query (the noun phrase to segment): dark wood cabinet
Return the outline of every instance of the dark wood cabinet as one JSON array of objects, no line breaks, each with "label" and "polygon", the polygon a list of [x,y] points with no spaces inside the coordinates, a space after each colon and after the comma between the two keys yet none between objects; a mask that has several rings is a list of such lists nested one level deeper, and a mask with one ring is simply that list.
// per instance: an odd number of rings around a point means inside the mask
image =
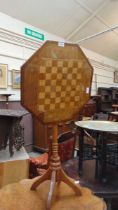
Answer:
[{"label": "dark wood cabinet", "polygon": [[99,105],[100,111],[103,112],[111,112],[112,110],[112,90],[109,88],[102,87],[98,88],[98,94],[101,95],[101,99]]},{"label": "dark wood cabinet", "polygon": [[113,104],[117,104],[118,102],[118,88],[111,87],[113,88],[111,88],[112,92],[112,102]]},{"label": "dark wood cabinet", "polygon": [[113,87],[107,88],[103,87],[99,87],[98,90],[98,94],[101,96],[101,100],[99,102],[99,111],[104,112],[106,112],[107,113],[112,111],[112,104],[115,104],[113,103],[117,104],[118,102],[118,88]]}]

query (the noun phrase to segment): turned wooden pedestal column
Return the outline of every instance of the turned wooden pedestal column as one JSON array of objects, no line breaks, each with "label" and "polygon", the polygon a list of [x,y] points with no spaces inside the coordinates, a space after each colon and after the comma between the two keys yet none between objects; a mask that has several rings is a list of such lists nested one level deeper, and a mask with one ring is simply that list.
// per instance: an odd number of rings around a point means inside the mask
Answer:
[{"label": "turned wooden pedestal column", "polygon": [[62,181],[63,182],[70,186],[74,191],[76,195],[82,195],[79,185],[75,184],[74,181],[75,180],[70,179],[64,172],[61,167],[60,158],[58,154],[58,143],[57,139],[58,133],[58,129],[57,125],[54,125],[53,128],[53,136],[51,146],[51,154],[49,162],[49,167],[47,171],[43,176],[39,177],[39,179],[35,181],[31,187],[31,190],[35,190],[41,183],[47,180],[50,180],[50,184],[48,196],[47,203],[47,209],[50,209],[51,205],[52,198],[54,191],[55,186],[57,182],[58,187]]}]

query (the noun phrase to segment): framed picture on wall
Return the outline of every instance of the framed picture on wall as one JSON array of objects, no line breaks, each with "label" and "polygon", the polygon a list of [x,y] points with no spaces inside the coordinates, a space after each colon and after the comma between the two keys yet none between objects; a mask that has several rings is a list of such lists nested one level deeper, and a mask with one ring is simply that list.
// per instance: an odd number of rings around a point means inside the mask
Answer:
[{"label": "framed picture on wall", "polygon": [[114,83],[118,83],[118,70],[114,72]]},{"label": "framed picture on wall", "polygon": [[14,70],[13,68],[12,73],[12,88],[16,89],[20,89],[20,81],[21,79],[20,70]]},{"label": "framed picture on wall", "polygon": [[0,64],[0,88],[5,88],[6,90],[7,86],[7,81],[8,77],[7,79],[8,69],[8,65],[6,64]]}]

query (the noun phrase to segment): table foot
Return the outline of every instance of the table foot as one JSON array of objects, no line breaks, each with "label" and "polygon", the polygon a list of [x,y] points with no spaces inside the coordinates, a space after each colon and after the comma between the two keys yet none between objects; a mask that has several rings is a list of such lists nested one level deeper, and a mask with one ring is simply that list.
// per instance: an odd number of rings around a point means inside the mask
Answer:
[{"label": "table foot", "polygon": [[83,194],[81,194],[81,190],[79,186],[80,185],[75,184],[73,180],[65,174],[65,172],[61,169],[59,172],[59,177],[62,179],[59,181],[62,181],[66,184],[73,189],[77,196],[78,194],[79,196]]},{"label": "table foot", "polygon": [[51,203],[53,195],[54,189],[56,182],[56,171],[52,171],[51,179],[50,184],[50,188],[47,201],[47,210],[49,210],[51,207]]},{"label": "table foot", "polygon": [[63,182],[73,189],[76,195],[80,196],[82,195],[81,190],[79,186],[80,185],[75,184],[73,180],[67,176],[63,170],[61,168],[57,170],[53,170],[49,168],[45,174],[43,176],[39,177],[39,179],[32,184],[31,189],[32,190],[36,190],[37,187],[43,182],[47,180],[51,180],[50,183],[50,187],[48,196],[47,201],[47,208],[45,209],[49,210],[51,208],[51,204],[53,196],[53,194],[56,182],[57,182],[58,187],[60,183]]},{"label": "table foot", "polygon": [[39,179],[34,182],[31,187],[31,190],[36,190],[37,187],[43,182],[50,179],[50,169],[48,169],[45,174],[39,177]]}]

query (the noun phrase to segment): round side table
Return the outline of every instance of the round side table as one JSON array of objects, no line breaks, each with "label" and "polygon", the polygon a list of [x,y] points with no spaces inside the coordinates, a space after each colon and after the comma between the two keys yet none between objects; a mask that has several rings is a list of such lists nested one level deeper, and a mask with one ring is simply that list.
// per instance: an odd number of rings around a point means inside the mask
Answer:
[{"label": "round side table", "polygon": [[[75,122],[75,123],[79,130],[79,174],[82,175],[83,171],[83,156],[84,138],[84,130],[88,130],[95,131],[97,137],[100,134],[102,136],[101,141],[101,180],[104,182],[106,182],[106,175],[107,151],[107,141],[105,137],[105,133],[113,133],[118,134],[118,122],[106,121],[98,121],[91,120],[87,121],[79,121]],[[96,151],[97,149],[97,144],[96,145]],[[97,138],[96,137],[96,141],[97,143]]]}]

